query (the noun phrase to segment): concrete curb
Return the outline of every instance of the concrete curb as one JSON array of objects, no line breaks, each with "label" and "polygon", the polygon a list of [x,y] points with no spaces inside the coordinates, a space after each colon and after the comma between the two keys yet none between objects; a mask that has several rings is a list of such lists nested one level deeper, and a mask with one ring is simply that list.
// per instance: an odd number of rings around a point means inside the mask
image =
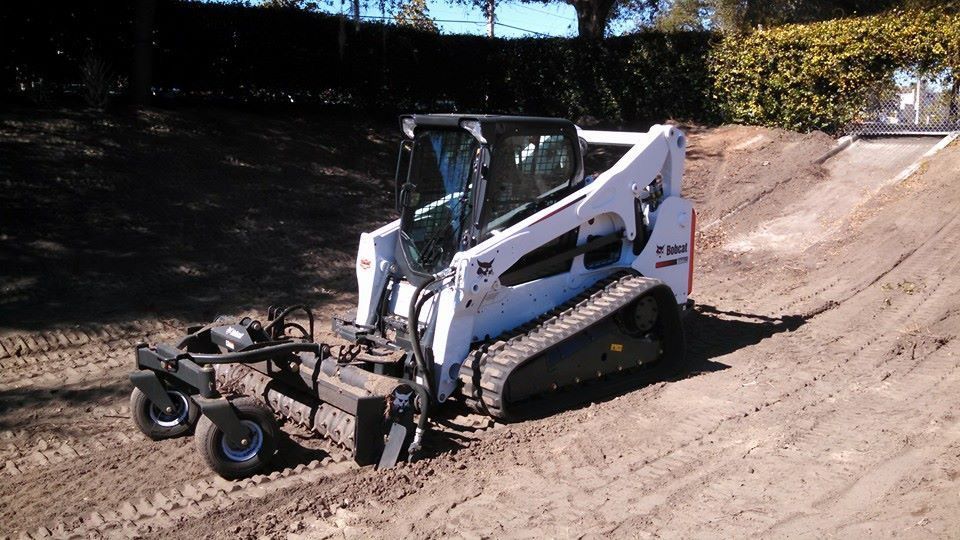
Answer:
[{"label": "concrete curb", "polygon": [[860,138],[859,134],[845,136],[840,138],[835,146],[829,150],[820,157],[813,161],[814,164],[822,164],[830,158],[847,148],[854,142]]},{"label": "concrete curb", "polygon": [[907,167],[903,170],[888,183],[895,184],[905,180],[911,176],[926,162],[932,157],[959,137],[960,137],[960,132],[953,132],[947,135],[932,148],[925,153],[912,164]]}]

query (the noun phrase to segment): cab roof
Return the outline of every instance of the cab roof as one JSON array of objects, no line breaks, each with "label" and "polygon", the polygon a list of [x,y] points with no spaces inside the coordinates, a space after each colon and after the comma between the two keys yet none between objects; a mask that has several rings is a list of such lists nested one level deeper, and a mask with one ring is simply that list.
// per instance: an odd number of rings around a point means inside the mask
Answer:
[{"label": "cab roof", "polygon": [[521,127],[528,127],[534,129],[558,129],[572,134],[576,134],[576,127],[570,120],[559,118],[524,116],[503,115],[450,113],[448,114],[409,114],[400,116],[400,125],[403,130],[403,119],[412,119],[417,126],[427,126],[451,128],[459,128],[462,121],[478,121],[485,136],[489,139],[498,134],[508,131],[513,131]]}]

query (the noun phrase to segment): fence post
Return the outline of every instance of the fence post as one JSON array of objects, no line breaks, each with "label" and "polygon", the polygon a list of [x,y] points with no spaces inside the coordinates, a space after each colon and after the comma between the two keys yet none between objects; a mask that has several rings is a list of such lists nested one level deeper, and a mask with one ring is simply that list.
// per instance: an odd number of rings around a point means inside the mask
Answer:
[{"label": "fence post", "polygon": [[914,106],[915,112],[915,116],[914,125],[919,126],[920,114],[921,89],[922,79],[920,76],[918,76],[916,85]]}]

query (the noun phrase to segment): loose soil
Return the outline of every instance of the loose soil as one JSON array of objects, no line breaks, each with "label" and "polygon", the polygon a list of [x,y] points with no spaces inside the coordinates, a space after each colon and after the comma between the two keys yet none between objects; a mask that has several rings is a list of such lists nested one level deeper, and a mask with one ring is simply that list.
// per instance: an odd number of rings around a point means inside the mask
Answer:
[{"label": "loose soil", "polygon": [[786,248],[756,232],[831,181],[830,164],[812,165],[834,142],[827,136],[739,126],[691,129],[684,192],[699,208],[694,310],[684,322],[692,368],[681,376],[539,420],[503,425],[455,412],[434,430],[423,459],[385,472],[359,467],[295,426],[286,426],[281,457],[272,472],[239,482],[221,481],[207,470],[189,438],[154,443],[140,435],[128,418],[129,371],[137,342],[171,340],[185,324],[220,314],[264,313],[269,304],[309,303],[324,317],[351,308],[355,295],[353,268],[358,235],[392,219],[392,168],[397,141],[393,124],[299,115],[200,110],[148,111],[125,117],[77,111],[18,111],[0,115],[0,454],[0,535],[111,537],[547,537],[918,536],[957,537],[960,528],[960,346],[955,338],[960,327],[960,145],[949,146],[907,180],[862,195],[832,234]]}]

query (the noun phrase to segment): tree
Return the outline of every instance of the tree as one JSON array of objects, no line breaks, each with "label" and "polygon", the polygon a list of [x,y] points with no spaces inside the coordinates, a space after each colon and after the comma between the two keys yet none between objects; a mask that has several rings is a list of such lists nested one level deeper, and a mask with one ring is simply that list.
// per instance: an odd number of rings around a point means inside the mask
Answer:
[{"label": "tree", "polygon": [[401,5],[398,11],[394,17],[396,24],[415,28],[419,30],[436,33],[440,32],[435,22],[430,16],[426,0],[409,0]]},{"label": "tree", "polygon": [[578,32],[579,37],[592,42],[596,42],[601,41],[604,36],[610,18],[617,0],[567,0],[575,8],[577,16]]},{"label": "tree", "polygon": [[857,15],[871,15],[897,8],[910,9],[955,9],[960,2],[956,0],[658,0],[655,24],[665,30],[713,29],[731,32],[745,32],[761,27],[771,27],[792,23],[807,23]]},{"label": "tree", "polygon": [[[560,3],[570,5],[575,9],[577,17],[578,37],[590,42],[600,42],[606,34],[608,23],[616,18],[629,16],[640,19],[647,18],[664,0],[511,0],[519,3],[540,4]],[[482,9],[486,16],[493,11],[498,0],[450,0],[453,2],[473,5]]]},{"label": "tree", "polygon": [[263,0],[261,4],[264,7],[278,9],[299,9],[309,11],[316,11],[319,7],[319,3],[315,1],[301,0]]},{"label": "tree", "polygon": [[151,94],[152,78],[153,32],[156,0],[138,0],[135,8],[134,31],[134,57],[130,89],[131,102],[135,105],[147,105]]}]

